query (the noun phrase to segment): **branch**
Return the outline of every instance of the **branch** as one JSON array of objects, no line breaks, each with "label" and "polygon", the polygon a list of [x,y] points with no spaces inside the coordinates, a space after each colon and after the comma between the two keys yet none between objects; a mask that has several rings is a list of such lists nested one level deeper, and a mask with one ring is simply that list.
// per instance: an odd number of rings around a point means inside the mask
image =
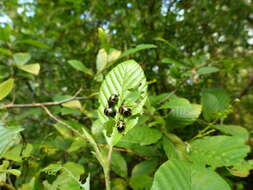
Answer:
[{"label": "branch", "polygon": [[83,136],[83,134],[79,132],[79,131],[75,129],[71,126],[63,121],[59,119],[50,112],[48,108],[43,105],[39,106],[42,107],[49,116],[53,119],[59,123],[63,125],[75,133],[86,141],[87,141],[87,138]]},{"label": "branch", "polygon": [[240,99],[247,94],[250,89],[253,85],[253,73],[251,77],[251,78],[247,86],[244,88],[243,89],[240,93],[237,98]]},{"label": "branch", "polygon": [[88,99],[88,97],[77,97],[77,96],[82,90],[82,88],[81,88],[74,94],[75,95],[71,97],[60,101],[52,102],[46,102],[38,103],[22,104],[13,104],[13,103],[5,105],[0,107],[0,111],[1,109],[12,108],[29,107],[38,107],[47,106],[60,105],[60,104],[68,102],[73,100],[77,100]]}]

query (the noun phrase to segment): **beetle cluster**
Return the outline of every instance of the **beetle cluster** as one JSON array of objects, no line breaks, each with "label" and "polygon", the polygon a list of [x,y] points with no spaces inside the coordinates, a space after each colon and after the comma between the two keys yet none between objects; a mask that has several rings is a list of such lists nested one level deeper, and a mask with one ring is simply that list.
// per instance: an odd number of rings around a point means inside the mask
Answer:
[{"label": "beetle cluster", "polygon": [[[107,106],[104,110],[104,114],[109,117],[115,117],[116,113],[115,108],[114,110],[114,106],[118,103],[118,95],[114,94],[110,96],[108,100],[108,108]],[[131,109],[123,105],[121,105],[118,110],[120,114],[124,117],[128,117],[132,115],[132,113]],[[117,123],[117,128],[119,132],[123,132],[125,128],[125,122],[123,120],[119,120]]]}]

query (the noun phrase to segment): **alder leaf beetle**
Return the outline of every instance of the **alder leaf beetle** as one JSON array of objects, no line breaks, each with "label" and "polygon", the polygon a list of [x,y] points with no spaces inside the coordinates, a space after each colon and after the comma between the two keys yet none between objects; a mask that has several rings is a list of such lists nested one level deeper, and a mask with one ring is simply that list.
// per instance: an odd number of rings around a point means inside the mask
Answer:
[{"label": "alder leaf beetle", "polygon": [[106,108],[104,109],[104,113],[106,116],[113,117],[117,114],[116,113],[115,110],[113,108],[109,107],[110,108]]},{"label": "alder leaf beetle", "polygon": [[113,94],[109,97],[108,104],[110,107],[111,107],[116,104],[117,104],[118,100],[118,96],[119,95]]},{"label": "alder leaf beetle", "polygon": [[125,129],[125,122],[123,120],[119,120],[117,123],[117,129],[119,132],[123,132]]},{"label": "alder leaf beetle", "polygon": [[128,117],[132,115],[132,113],[131,109],[123,105],[121,105],[119,109],[119,113],[123,115],[124,117]]}]

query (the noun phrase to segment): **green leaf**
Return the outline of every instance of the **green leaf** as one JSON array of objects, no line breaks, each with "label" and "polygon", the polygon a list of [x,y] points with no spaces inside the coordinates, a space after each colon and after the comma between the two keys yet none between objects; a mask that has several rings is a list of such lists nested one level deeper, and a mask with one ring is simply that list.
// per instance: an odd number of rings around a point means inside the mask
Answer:
[{"label": "green leaf", "polygon": [[128,177],[127,176],[127,164],[124,158],[120,153],[121,152],[113,151],[112,154],[112,171],[118,175],[124,178]]},{"label": "green leaf", "polygon": [[215,172],[210,170],[203,167],[198,166],[185,161],[179,160],[172,160],[174,159],[168,161],[161,165],[159,169],[156,171],[153,183],[151,190],[164,190],[162,189],[171,190],[231,190],[228,184]]},{"label": "green leaf", "polygon": [[27,145],[22,144],[18,144],[16,145],[11,148],[6,152],[3,155],[4,158],[10,160],[12,160],[16,162],[21,162],[22,160],[22,158],[26,158],[29,157],[33,149],[32,145],[30,144],[25,144]]},{"label": "green leaf", "polygon": [[86,147],[87,145],[86,141],[82,138],[78,137],[77,136],[74,140],[73,138],[73,142],[70,147],[69,147],[67,151],[71,153],[72,152],[74,152],[78,150],[83,147]]},{"label": "green leaf", "polygon": [[33,63],[35,64],[20,65],[19,64],[18,68],[29,73],[36,75],[38,75],[40,71],[40,64],[38,63]]},{"label": "green leaf", "polygon": [[130,178],[130,185],[133,189],[134,190],[150,190],[151,186],[152,186],[152,182],[153,178],[149,176],[145,175],[143,176],[135,176]]},{"label": "green leaf", "polygon": [[11,29],[10,25],[5,25],[7,26],[3,27],[1,25],[0,30],[0,41],[7,42],[8,42],[11,36]]},{"label": "green leaf", "polygon": [[140,44],[138,45],[134,48],[129,49],[123,52],[121,56],[121,58],[124,57],[128,56],[142,50],[154,48],[158,47],[157,46],[152,44]]},{"label": "green leaf", "polygon": [[206,66],[208,67],[203,67],[197,70],[197,73],[200,75],[210,74],[211,73],[217,72],[220,70],[216,67],[210,66]]},{"label": "green leaf", "polygon": [[14,60],[17,65],[24,65],[31,59],[31,55],[28,53],[17,53],[13,55]]},{"label": "green leaf", "polygon": [[7,96],[11,91],[13,89],[14,83],[14,79],[10,78],[12,79],[9,79],[1,83],[0,84],[0,100],[1,100]]},{"label": "green leaf", "polygon": [[7,55],[7,56],[11,56],[12,54],[12,52],[8,49],[0,47],[0,54]]},{"label": "green leaf", "polygon": [[244,139],[233,136],[208,136],[201,139],[194,140],[194,141],[190,143],[191,146],[190,159],[197,164],[205,166],[206,164],[212,166],[210,167],[215,168],[225,166],[231,166],[240,162],[245,158],[250,151],[250,146],[246,145]]},{"label": "green leaf", "polygon": [[134,128],[121,139],[121,142],[128,143],[135,143],[139,144],[143,146],[144,145],[149,145],[155,143],[162,137],[162,133],[157,129],[151,128],[144,126],[137,126]]},{"label": "green leaf", "polygon": [[107,62],[108,60],[108,63],[116,61],[120,56],[121,55],[121,51],[115,49],[111,49],[113,50],[109,53],[107,60],[108,58]]},{"label": "green leaf", "polygon": [[190,105],[190,103],[187,99],[183,98],[180,98],[174,95],[171,95],[171,96],[168,101],[167,101],[164,103],[163,104],[159,109],[166,109],[171,108],[169,109],[181,107],[186,107]]},{"label": "green leaf", "polygon": [[171,110],[169,114],[168,115],[168,121],[167,121],[170,126],[174,128],[178,128],[186,126],[192,124],[199,116],[201,112],[202,108],[202,106],[198,104],[192,104],[186,99],[182,98],[172,97],[171,101],[170,101],[160,108],[163,108],[161,109],[167,108],[171,108]]},{"label": "green leaf", "polygon": [[7,152],[10,147],[19,141],[19,132],[23,130],[22,128],[18,127],[8,127],[10,128],[4,127],[0,122],[0,140],[1,138],[0,145],[0,159],[4,153]]},{"label": "green leaf", "polygon": [[81,186],[84,190],[83,184],[79,181],[80,175],[84,173],[84,170],[82,165],[74,163],[75,162],[68,162],[63,165],[62,166],[58,164],[52,164],[42,170],[50,174],[54,175],[59,171],[61,170],[62,172],[61,174],[57,176],[57,178],[53,183],[51,187],[53,189],[70,190],[68,189],[79,190]]},{"label": "green leaf", "polygon": [[81,71],[87,74],[92,75],[92,70],[88,68],[81,62],[77,60],[69,60],[68,63],[74,68],[79,71]]},{"label": "green leaf", "polygon": [[179,155],[178,155],[176,147],[169,139],[164,137],[163,140],[163,148],[169,160],[170,159],[179,159]]},{"label": "green leaf", "polygon": [[8,168],[7,173],[9,173],[18,177],[21,175],[21,171],[20,171],[16,169],[9,169]]},{"label": "green leaf", "polygon": [[240,137],[246,140],[248,139],[250,134],[249,135],[249,131],[245,128],[240,126],[234,125],[214,125],[213,128],[217,129],[225,134],[235,136]]},{"label": "green leaf", "polygon": [[163,63],[170,64],[174,64],[174,65],[179,67],[183,67],[186,66],[182,63],[178,61],[171,58],[164,58],[160,61]]},{"label": "green leaf", "polygon": [[120,178],[113,178],[112,181],[111,185],[112,183],[112,190],[126,190],[128,185],[126,181],[124,179]]},{"label": "green leaf", "polygon": [[30,39],[26,39],[28,40],[20,40],[15,42],[18,44],[23,44],[21,43],[26,44],[33,45],[34,46],[40,48],[48,49],[49,47],[49,46],[39,41]]},{"label": "green leaf", "polygon": [[201,95],[201,103],[203,107],[203,115],[205,119],[209,121],[216,118],[217,116],[216,114],[226,109],[229,104],[230,100],[230,96],[223,90],[225,89],[217,88],[214,88],[210,89],[203,89]]},{"label": "green leaf", "polygon": [[251,170],[253,170],[253,160],[243,160],[243,161],[237,164],[236,164],[231,168],[227,168],[230,172],[232,175],[240,177],[247,177],[250,173]]},{"label": "green leaf", "polygon": [[98,34],[101,45],[101,47],[105,49],[106,51],[107,52],[108,52],[110,47],[109,38],[106,32],[103,28],[98,28]]},{"label": "green leaf", "polygon": [[107,64],[107,57],[108,57],[107,53],[105,49],[100,49],[97,55],[96,63],[97,73],[100,73],[101,72],[106,68]]},{"label": "green leaf", "polygon": [[157,160],[146,160],[144,161],[143,161],[134,166],[133,170],[132,171],[132,175],[131,175],[132,177],[137,176],[141,176],[148,175],[152,174],[155,170],[158,164]]},{"label": "green leaf", "polygon": [[[147,98],[147,90],[146,79],[143,71],[141,67],[133,60],[129,60],[117,65],[116,67],[109,72],[102,84],[100,89],[99,96],[99,101],[100,105],[98,111],[99,118],[104,125],[109,119],[104,113],[104,109],[108,106],[108,101],[109,97],[113,94],[117,94],[119,96],[119,100],[117,105],[115,105],[115,109],[118,110],[122,103],[128,102],[127,106],[132,109],[132,117],[124,119],[126,124],[126,128],[123,134],[125,134],[131,129],[135,126],[138,120],[138,114],[141,114],[143,112],[142,108]],[[111,137],[107,139],[111,143],[114,145],[119,141],[122,136],[122,132],[120,134],[115,126]],[[133,102],[129,102],[127,99],[128,95],[134,90],[140,92],[138,98]],[[115,121],[119,121],[121,116],[118,112],[115,117]]]},{"label": "green leaf", "polygon": [[57,175],[55,174],[63,168],[62,165],[58,164],[51,164],[49,165],[45,168],[40,171],[47,173],[49,175]]}]

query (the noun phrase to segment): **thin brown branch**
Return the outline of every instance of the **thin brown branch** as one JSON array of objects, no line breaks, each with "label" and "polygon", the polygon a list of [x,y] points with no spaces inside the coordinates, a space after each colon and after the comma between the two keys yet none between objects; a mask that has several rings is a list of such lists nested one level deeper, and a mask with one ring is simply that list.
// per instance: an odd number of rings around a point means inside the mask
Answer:
[{"label": "thin brown branch", "polygon": [[38,103],[22,104],[8,104],[0,107],[0,109],[13,108],[31,107],[35,107],[48,106],[60,105],[60,104],[68,102],[74,100],[78,100],[87,99],[87,97],[73,97],[59,101],[55,102],[46,102]]},{"label": "thin brown branch", "polygon": [[5,105],[0,107],[0,111],[1,109],[14,108],[31,107],[36,107],[49,106],[60,105],[60,104],[75,100],[78,100],[87,99],[87,97],[77,97],[80,93],[82,90],[82,88],[81,88],[71,97],[60,101],[52,102],[46,102],[38,103],[22,104],[13,104],[13,103]]},{"label": "thin brown branch", "polygon": [[50,112],[48,108],[43,105],[41,105],[41,106],[50,117],[59,123],[63,125],[75,133],[79,136],[83,138],[85,140],[87,140],[87,138],[82,135],[84,134],[82,134],[77,130],[75,129],[71,126],[63,121],[59,119]]},{"label": "thin brown branch", "polygon": [[238,96],[237,98],[240,99],[248,93],[251,87],[253,87],[253,74],[251,74],[251,78],[249,82],[246,87],[242,89],[242,90]]}]

